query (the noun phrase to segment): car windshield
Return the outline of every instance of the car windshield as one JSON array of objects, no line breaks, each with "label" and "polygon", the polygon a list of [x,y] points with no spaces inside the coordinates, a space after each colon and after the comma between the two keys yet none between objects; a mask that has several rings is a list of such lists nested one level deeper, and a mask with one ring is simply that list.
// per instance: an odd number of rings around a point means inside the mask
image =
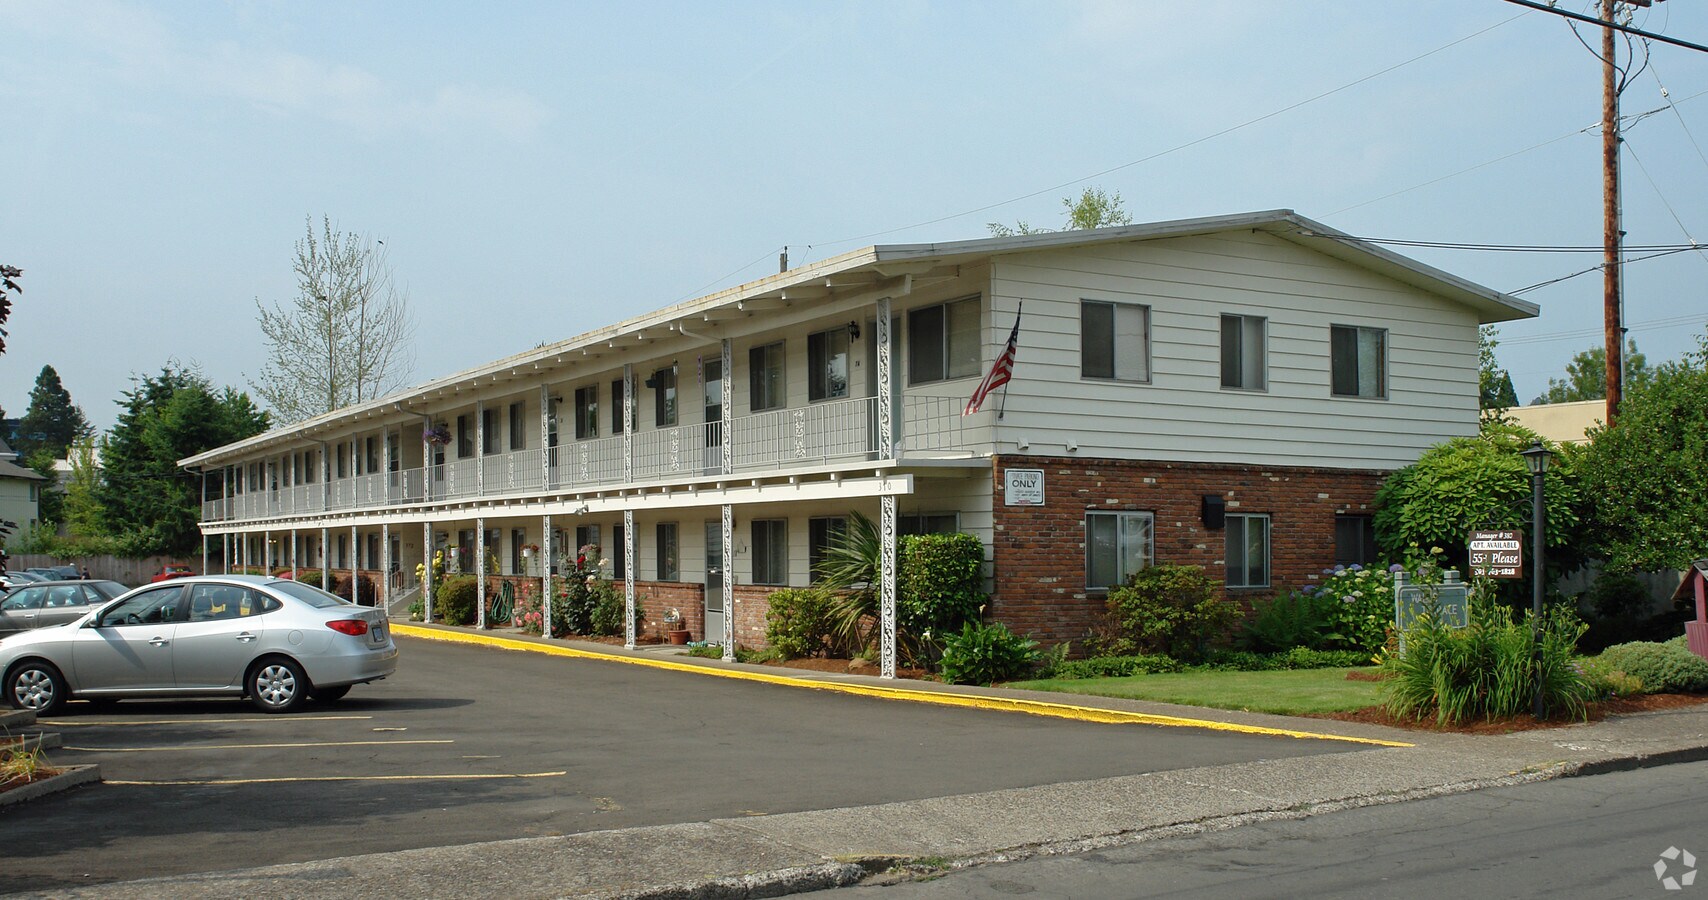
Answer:
[{"label": "car windshield", "polygon": [[300,600],[318,608],[326,608],[341,605],[354,605],[348,600],[311,586],[288,580],[270,582],[267,587],[278,592]]},{"label": "car windshield", "polygon": [[120,583],[111,581],[92,581],[87,583],[86,587],[90,588],[108,599],[114,599],[122,595],[128,589]]}]

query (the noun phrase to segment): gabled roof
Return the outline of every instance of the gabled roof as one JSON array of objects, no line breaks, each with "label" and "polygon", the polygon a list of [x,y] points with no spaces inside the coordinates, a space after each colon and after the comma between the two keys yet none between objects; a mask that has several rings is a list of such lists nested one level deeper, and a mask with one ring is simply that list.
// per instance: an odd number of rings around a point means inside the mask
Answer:
[{"label": "gabled roof", "polygon": [[599,329],[513,355],[181,460],[179,465],[193,467],[242,454],[257,447],[294,440],[310,440],[364,417],[422,412],[411,407],[452,391],[527,377],[616,349],[620,341],[632,347],[643,341],[718,329],[718,318],[760,301],[825,299],[839,291],[876,289],[891,281],[899,287],[909,279],[938,277],[962,265],[1005,255],[1092,245],[1156,240],[1234,231],[1261,231],[1471,307],[1483,324],[1536,316],[1537,305],[1476,284],[1283,209],[1095,229],[1021,235],[940,243],[873,245],[650,312]]}]

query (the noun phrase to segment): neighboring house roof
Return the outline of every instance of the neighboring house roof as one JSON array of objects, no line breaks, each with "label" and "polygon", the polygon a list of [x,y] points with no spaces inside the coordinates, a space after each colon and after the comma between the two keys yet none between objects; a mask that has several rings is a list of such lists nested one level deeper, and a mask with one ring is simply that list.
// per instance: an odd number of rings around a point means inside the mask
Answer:
[{"label": "neighboring house roof", "polygon": [[925,244],[874,245],[653,311],[604,327],[274,430],[178,461],[187,468],[242,456],[247,450],[347,428],[351,420],[394,412],[419,413],[406,407],[462,388],[505,381],[570,364],[563,360],[573,352],[575,361],[597,355],[623,341],[660,339],[714,327],[712,315],[758,301],[826,299],[839,289],[870,289],[890,279],[934,278],[969,263],[1014,254],[1105,244],[1158,240],[1237,231],[1260,231],[1465,305],[1485,324],[1532,317],[1540,313],[1536,304],[1476,284],[1283,209],[1124,226]]},{"label": "neighboring house roof", "polygon": [[1596,400],[1515,407],[1506,410],[1506,418],[1552,442],[1577,444],[1586,442],[1588,429],[1602,425],[1606,410],[1606,400]]},{"label": "neighboring house roof", "polygon": [[0,478],[24,479],[38,481],[47,481],[45,477],[31,469],[20,465],[10,460],[0,459]]}]

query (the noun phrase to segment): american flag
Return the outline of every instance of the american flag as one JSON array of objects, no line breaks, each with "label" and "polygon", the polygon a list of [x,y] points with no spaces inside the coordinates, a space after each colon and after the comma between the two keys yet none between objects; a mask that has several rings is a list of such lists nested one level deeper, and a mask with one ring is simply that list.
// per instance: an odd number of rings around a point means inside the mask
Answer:
[{"label": "american flag", "polygon": [[963,416],[971,415],[980,411],[982,403],[993,390],[1009,382],[1015,361],[1017,340],[1021,314],[1017,311],[1016,321],[1003,349],[994,362],[990,370],[974,393],[963,411]]}]

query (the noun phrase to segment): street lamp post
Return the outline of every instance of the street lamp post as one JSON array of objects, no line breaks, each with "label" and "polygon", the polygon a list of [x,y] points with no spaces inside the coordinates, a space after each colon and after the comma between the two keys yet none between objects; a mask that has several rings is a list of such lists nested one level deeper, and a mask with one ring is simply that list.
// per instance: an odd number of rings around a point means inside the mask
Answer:
[{"label": "street lamp post", "polygon": [[1545,521],[1543,485],[1551,454],[1539,441],[1534,441],[1530,447],[1521,452],[1531,476],[1532,488],[1532,520],[1533,592],[1532,605],[1533,671],[1535,682],[1533,701],[1533,716],[1539,720],[1543,717],[1543,681],[1541,675],[1542,650],[1541,645],[1541,622],[1545,577],[1544,535]]}]

